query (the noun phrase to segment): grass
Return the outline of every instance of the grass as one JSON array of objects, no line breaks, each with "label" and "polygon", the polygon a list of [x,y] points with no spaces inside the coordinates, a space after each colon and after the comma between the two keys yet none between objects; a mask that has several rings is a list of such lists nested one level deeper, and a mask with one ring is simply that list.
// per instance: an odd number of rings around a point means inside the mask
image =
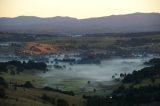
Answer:
[{"label": "grass", "polygon": [[38,41],[38,42],[43,43],[45,43],[55,45],[60,45],[62,46],[67,45],[71,45],[76,47],[77,46],[84,45],[88,44],[87,45],[99,47],[97,46],[108,46],[112,44],[116,41],[116,38],[112,37],[89,37],[85,36],[87,37],[57,37],[53,39],[49,40]]},{"label": "grass", "polygon": [[160,84],[160,78],[155,79],[155,82],[152,82],[151,79],[146,79],[140,82],[140,83],[134,86],[137,88],[144,86],[152,85],[156,85]]},{"label": "grass", "polygon": [[55,106],[53,105],[52,104],[42,100],[42,99],[39,98],[44,94],[45,94],[56,99],[56,101],[59,99],[63,99],[67,101],[68,102],[70,106],[74,105],[77,106],[85,106],[85,101],[82,97],[76,96],[71,96],[55,92],[51,91],[46,91],[36,88],[29,89],[25,88],[26,89],[19,87],[18,86],[17,90],[13,89],[13,87],[11,86],[8,87],[10,88],[6,90],[6,93],[8,97],[7,99],[0,99],[0,106],[45,106],[43,105],[48,106]]},{"label": "grass", "polygon": [[[48,87],[49,86],[53,88],[58,88],[62,90],[71,91],[73,91],[75,94],[80,96],[85,95],[96,95],[103,96],[107,94],[109,94],[114,90],[112,89],[116,89],[118,86],[118,84],[116,84],[112,86],[101,86],[100,87],[99,82],[93,81],[92,80],[90,84],[86,83],[89,81],[84,79],[83,80],[75,79],[68,80],[64,79],[65,80],[59,80],[55,78],[54,79],[50,79],[43,82],[50,82],[50,80],[54,80],[52,81],[54,82],[48,83]],[[94,89],[96,89],[96,92],[94,92]],[[105,83],[104,81],[103,83]]]},{"label": "grass", "polygon": [[12,75],[9,73],[4,73],[1,75],[0,76],[1,76],[8,82],[12,82],[23,83],[27,81],[31,81],[36,87],[41,87],[41,82],[42,84],[44,80],[43,79],[43,78],[33,73],[31,75],[31,72],[21,72],[19,75],[15,74],[17,75]]},{"label": "grass", "polygon": [[48,106],[53,106],[53,105],[45,103],[45,104],[41,102],[28,99],[24,98],[26,99],[22,98],[17,98],[19,99],[12,97],[7,98],[9,99],[2,99],[4,100],[0,99],[0,106],[45,106],[43,105]]},{"label": "grass", "polygon": [[151,79],[145,79],[143,80],[139,83],[135,84],[131,83],[127,84],[124,84],[126,88],[127,88],[132,85],[133,85],[133,87],[137,88],[151,85],[159,85],[160,83],[160,78],[157,78],[157,80],[156,78],[154,82],[151,81]]},{"label": "grass", "polygon": [[148,35],[141,37],[138,38],[142,38],[155,39],[160,39],[160,34],[156,34],[158,35]]},{"label": "grass", "polygon": [[[112,91],[112,89],[105,89],[109,87],[107,87],[105,88],[98,85],[98,83],[94,82],[91,83],[93,84],[87,84],[88,80],[79,80],[75,79],[69,80],[59,80],[55,78],[56,79],[46,79],[42,77],[37,75],[30,72],[23,72],[18,75],[12,75],[9,73],[4,73],[1,75],[0,76],[2,76],[8,83],[11,82],[21,84],[25,83],[26,81],[30,81],[34,86],[40,88],[44,87],[44,85],[49,86],[53,88],[57,88],[63,90],[64,92],[64,90],[68,91],[72,91],[77,95],[81,96],[85,94],[88,95],[99,95],[104,96],[102,95],[110,94]],[[94,92],[94,89],[96,89],[96,92]],[[49,81],[52,80],[54,81]]]},{"label": "grass", "polygon": [[42,82],[44,81],[43,78],[32,73],[22,72],[24,73],[20,73],[20,75],[10,75],[10,73],[4,73],[0,75],[1,76],[8,82],[10,82],[10,81],[18,83],[18,84],[23,83],[26,81],[31,81],[35,86],[36,84],[36,88],[27,88],[17,87],[16,91],[13,86],[9,84],[9,88],[7,89],[6,90],[7,99],[0,99],[0,106],[45,106],[54,106],[52,104],[41,99],[39,98],[44,94],[45,94],[52,98],[53,98],[57,99],[54,101],[57,101],[58,99],[62,99],[66,100],[69,104],[71,106],[73,105],[78,106],[85,106],[85,102],[87,101],[80,96],[72,96],[56,92],[52,91],[46,91],[39,88]]}]

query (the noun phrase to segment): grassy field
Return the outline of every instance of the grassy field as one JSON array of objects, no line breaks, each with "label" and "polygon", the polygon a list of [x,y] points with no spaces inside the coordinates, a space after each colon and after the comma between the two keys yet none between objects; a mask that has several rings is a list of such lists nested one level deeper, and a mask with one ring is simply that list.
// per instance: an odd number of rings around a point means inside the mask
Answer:
[{"label": "grassy field", "polygon": [[142,87],[142,86],[155,85],[159,85],[160,83],[160,79],[158,77],[157,80],[156,78],[154,82],[151,81],[151,79],[146,79],[142,81],[138,84],[135,85],[136,88]]},{"label": "grassy field", "polygon": [[107,94],[109,94],[114,90],[112,89],[116,89],[118,87],[118,83],[114,83],[113,81],[113,85],[105,86],[100,85],[100,83],[107,83],[105,82],[101,82],[91,81],[91,83],[90,84],[86,83],[89,81],[87,80],[60,80],[62,81],[59,81],[55,82],[57,81],[52,82],[51,87],[55,87],[60,89],[68,91],[72,91],[77,95],[83,96],[84,95],[96,95],[103,96]]},{"label": "grassy field", "polygon": [[129,88],[131,85],[135,88],[143,87],[151,85],[152,86],[156,86],[160,84],[160,78],[156,78],[154,81],[154,82],[150,79],[145,79],[143,80],[139,83],[131,83],[125,84],[123,85],[127,88]]},{"label": "grassy field", "polygon": [[[20,73],[20,75],[10,75],[10,73],[4,73],[0,75],[1,76],[9,83],[9,88],[7,89],[6,90],[7,99],[0,99],[0,106],[45,106],[57,106],[55,105],[54,105],[49,102],[45,101],[40,98],[43,94],[45,94],[50,97],[53,98],[55,98],[55,102],[59,99],[61,99],[66,100],[69,105],[70,106],[85,106],[85,101],[87,101],[80,96],[72,96],[61,93],[60,93],[53,91],[47,91],[40,89],[42,88],[41,84],[45,84],[43,83],[43,79],[41,77],[34,74],[28,73],[24,72],[26,73]],[[25,81],[29,81],[36,87],[34,88],[29,88],[17,87],[15,90],[15,87],[10,84],[10,82],[20,84],[24,84]],[[56,102],[55,104],[57,104]]]},{"label": "grassy field", "polygon": [[87,52],[98,53],[96,52],[104,53],[113,50],[109,47],[115,47],[119,49],[116,49],[116,52],[123,52],[123,49],[129,51],[137,50],[146,52],[146,50],[158,53],[160,50],[160,43],[158,43],[158,40],[160,40],[160,36],[158,33],[157,35],[135,36],[119,36],[85,36],[75,37],[65,36],[55,37],[48,39],[42,39],[35,41],[36,43],[43,44],[52,45],[53,49],[56,45],[56,47],[58,51],[56,53],[75,52],[84,53],[82,52]]},{"label": "grassy field", "polygon": [[8,98],[6,99],[0,99],[1,103],[0,101],[0,106],[42,106],[46,105],[47,106],[52,106],[50,105],[55,106],[50,103],[41,99],[40,97],[44,94],[48,95],[50,97],[55,98],[55,102],[56,101],[59,99],[63,99],[67,101],[69,105],[70,106],[85,106],[85,100],[81,97],[75,96],[71,96],[60,93],[55,92],[51,91],[46,91],[36,88],[24,88],[26,89],[19,87],[18,87],[16,91],[11,85],[6,91],[6,93]]},{"label": "grassy field", "polygon": [[[8,83],[12,82],[13,83],[17,83],[22,84],[26,82],[26,81],[30,81],[35,87],[39,88],[43,88],[44,86],[48,86],[48,84],[46,83],[50,82],[49,86],[53,88],[56,88],[67,91],[73,91],[76,95],[83,96],[84,94],[87,95],[98,95],[102,96],[108,94],[109,94],[115,89],[118,87],[117,84],[113,84],[112,88],[111,86],[103,86],[99,85],[99,82],[93,81],[92,80],[90,84],[86,83],[89,81],[87,80],[75,80],[77,79],[69,80],[61,80],[50,78],[52,79],[46,79],[40,76],[35,73],[36,74],[29,72],[23,72],[18,75],[12,75],[9,73],[4,73],[1,75]],[[52,80],[54,81],[49,81]]]},{"label": "grassy field", "polygon": [[[37,39],[36,41],[24,42],[20,45],[19,46],[15,45],[14,45],[7,47],[0,47],[0,53],[3,54],[7,54],[12,53],[10,54],[18,53],[22,53],[22,55],[24,51],[26,51],[27,45],[29,45],[31,43],[36,43],[44,45],[50,45],[49,49],[45,47],[40,49],[40,47],[36,47],[43,51],[46,49],[45,51],[50,51],[48,52],[44,52],[41,54],[50,53],[54,53],[76,52],[107,52],[104,50],[108,50],[111,51],[109,47],[120,47],[121,50],[125,45],[125,49],[131,51],[134,49],[136,50],[137,49],[141,50],[144,49],[148,49],[152,51],[156,50],[160,51],[159,47],[160,49],[159,43],[154,43],[155,40],[160,40],[160,36],[158,33],[157,35],[153,35],[137,36],[119,36],[121,35],[113,36],[81,36],[77,37],[65,36],[53,37],[55,36],[45,39]],[[135,46],[133,49],[132,47],[134,46],[129,44],[138,44],[140,43],[135,41],[139,40],[146,41],[150,41],[147,43],[148,42],[144,42],[138,46]],[[133,38],[138,40],[132,41]],[[51,49],[55,49],[56,47],[56,51]],[[117,46],[117,41],[119,42]],[[30,52],[28,54],[31,52],[29,51],[26,52]],[[151,45],[152,42],[153,45]],[[122,48],[121,46],[122,43]],[[126,47],[127,46],[129,47]],[[151,43],[150,42],[151,41]]]},{"label": "grassy field", "polygon": [[9,82],[13,82],[22,83],[22,84],[27,81],[29,81],[33,83],[36,87],[43,87],[41,85],[43,82],[44,81],[42,77],[39,76],[34,73],[30,72],[23,72],[18,75],[16,74],[17,75],[12,75],[8,72],[9,73],[4,73],[1,75],[0,76],[2,76],[9,84]]},{"label": "grassy field", "polygon": [[75,49],[79,49],[84,46],[94,49],[97,48],[104,48],[109,46],[115,43],[117,39],[118,38],[110,37],[89,37],[85,36],[87,37],[59,37],[48,40],[44,40],[38,41],[36,42],[50,44],[54,46],[55,45],[59,46],[63,52],[66,49],[64,48],[70,47],[70,50],[71,48],[74,52]]}]

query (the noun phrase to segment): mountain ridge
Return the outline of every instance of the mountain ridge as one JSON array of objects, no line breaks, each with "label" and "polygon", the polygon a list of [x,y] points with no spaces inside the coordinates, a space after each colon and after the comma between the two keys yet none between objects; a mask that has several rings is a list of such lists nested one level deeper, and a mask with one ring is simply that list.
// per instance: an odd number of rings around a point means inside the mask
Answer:
[{"label": "mountain ridge", "polygon": [[62,16],[50,17],[45,18],[34,16],[20,16],[12,18],[0,18],[0,31],[13,32],[23,32],[30,33],[28,32],[35,33],[45,33],[49,34],[53,33],[70,34],[82,34],[101,33],[117,33],[124,32],[122,33],[133,32],[149,32],[160,31],[160,13],[133,13],[133,14],[113,15],[109,16],[97,17],[83,19],[79,19],[71,17],[60,17]]}]

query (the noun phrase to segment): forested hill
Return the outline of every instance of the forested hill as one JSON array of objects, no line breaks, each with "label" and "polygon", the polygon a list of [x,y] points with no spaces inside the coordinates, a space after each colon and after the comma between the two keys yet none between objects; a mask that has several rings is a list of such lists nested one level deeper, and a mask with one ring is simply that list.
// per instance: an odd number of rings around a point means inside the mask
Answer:
[{"label": "forested hill", "polygon": [[137,71],[133,71],[133,72],[126,75],[125,73],[124,78],[122,81],[122,83],[117,90],[113,91],[114,92],[110,95],[106,95],[106,97],[90,96],[86,96],[84,97],[88,99],[87,104],[87,106],[159,106],[160,104],[160,64],[160,58],[154,58],[144,64],[152,64],[152,66],[148,67],[142,69]]}]

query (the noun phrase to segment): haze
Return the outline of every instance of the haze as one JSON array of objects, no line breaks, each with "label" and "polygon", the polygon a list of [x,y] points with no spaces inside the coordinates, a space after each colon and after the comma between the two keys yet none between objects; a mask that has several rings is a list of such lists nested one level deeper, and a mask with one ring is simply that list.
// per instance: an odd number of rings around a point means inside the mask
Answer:
[{"label": "haze", "polygon": [[117,74],[124,73],[128,73],[133,71],[134,70],[140,69],[144,67],[143,62],[144,62],[150,59],[149,58],[143,59],[145,58],[139,58],[131,59],[133,58],[129,58],[125,59],[113,59],[104,61],[99,65],[79,65],[67,66],[67,69],[65,70],[57,70],[53,69],[50,71],[44,74],[39,74],[45,78],[50,80],[53,81],[53,79],[56,80],[69,80],[84,79],[88,80],[103,81],[108,81],[112,80],[112,74],[113,76],[116,72]]},{"label": "haze", "polygon": [[79,18],[82,19],[80,18],[98,17],[119,14],[125,14],[137,12],[143,12],[147,13],[152,12],[160,12],[160,0],[0,0],[0,17],[14,17],[23,15],[30,16],[48,17],[61,16],[67,16]]}]

